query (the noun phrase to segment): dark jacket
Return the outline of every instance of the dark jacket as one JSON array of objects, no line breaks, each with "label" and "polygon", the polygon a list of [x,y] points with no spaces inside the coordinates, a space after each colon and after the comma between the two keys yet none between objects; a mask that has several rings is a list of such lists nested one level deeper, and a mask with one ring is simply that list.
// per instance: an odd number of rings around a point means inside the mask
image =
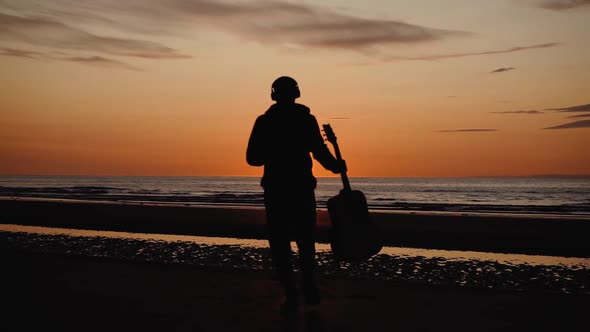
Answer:
[{"label": "dark jacket", "polygon": [[326,169],[334,171],[336,160],[324,142],[316,118],[310,113],[310,109],[304,105],[295,103],[293,104],[274,104],[262,115],[258,117],[251,132],[246,155],[248,164],[255,166],[264,166],[264,174],[260,184],[265,188],[316,188],[317,181],[312,172],[312,160],[310,154]]}]

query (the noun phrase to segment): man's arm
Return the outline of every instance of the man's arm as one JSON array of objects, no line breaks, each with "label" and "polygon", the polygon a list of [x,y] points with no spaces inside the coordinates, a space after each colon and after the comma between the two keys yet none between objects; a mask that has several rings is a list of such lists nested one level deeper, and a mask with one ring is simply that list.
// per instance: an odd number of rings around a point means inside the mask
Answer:
[{"label": "man's arm", "polygon": [[261,117],[258,117],[255,123],[250,136],[246,153],[246,159],[248,164],[252,166],[263,166],[265,162],[265,143],[266,145],[264,134],[263,121]]},{"label": "man's arm", "polygon": [[318,123],[316,118],[312,114],[312,153],[314,158],[325,168],[335,173],[340,173],[346,170],[345,162],[337,160],[333,155],[325,143],[320,131]]}]

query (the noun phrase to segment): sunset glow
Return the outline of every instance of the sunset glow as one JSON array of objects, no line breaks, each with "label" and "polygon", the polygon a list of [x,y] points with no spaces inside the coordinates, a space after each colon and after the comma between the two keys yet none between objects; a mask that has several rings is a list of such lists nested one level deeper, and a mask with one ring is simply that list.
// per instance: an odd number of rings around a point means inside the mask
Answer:
[{"label": "sunset glow", "polygon": [[[320,123],[331,123],[352,176],[414,177],[503,176],[551,174],[590,175],[590,44],[587,37],[590,26],[589,1],[538,0],[352,1],[287,1],[271,0],[249,1],[198,0],[188,1],[79,1],[61,0],[42,2],[16,0],[0,2],[0,174],[259,176],[263,170],[246,165],[245,150],[254,120],[270,106],[270,83],[281,74],[297,79],[303,96],[297,101],[309,106]],[[333,175],[316,165],[317,176]]]}]

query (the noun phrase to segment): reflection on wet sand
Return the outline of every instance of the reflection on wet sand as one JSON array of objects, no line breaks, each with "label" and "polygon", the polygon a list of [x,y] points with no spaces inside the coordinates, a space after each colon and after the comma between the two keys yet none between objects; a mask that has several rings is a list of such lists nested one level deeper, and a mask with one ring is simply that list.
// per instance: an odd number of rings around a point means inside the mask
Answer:
[{"label": "reflection on wet sand", "polygon": [[[590,259],[545,256],[519,255],[387,247],[368,261],[356,263],[338,262],[332,256],[328,245],[318,244],[317,260],[319,273],[328,276],[392,280],[484,288],[590,294]],[[49,252],[96,257],[108,257],[128,260],[188,264],[209,268],[225,269],[270,270],[267,242],[262,240],[130,233],[63,229],[10,225],[0,225],[0,235],[9,248],[24,250]]]}]

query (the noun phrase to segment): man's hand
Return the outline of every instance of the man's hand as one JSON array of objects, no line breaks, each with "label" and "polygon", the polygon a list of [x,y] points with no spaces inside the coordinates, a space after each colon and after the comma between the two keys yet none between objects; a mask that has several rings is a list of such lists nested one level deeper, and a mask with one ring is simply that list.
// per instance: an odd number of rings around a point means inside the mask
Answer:
[{"label": "man's hand", "polygon": [[335,165],[335,166],[332,170],[333,173],[338,174],[342,173],[347,171],[347,168],[345,160],[336,160]]}]

